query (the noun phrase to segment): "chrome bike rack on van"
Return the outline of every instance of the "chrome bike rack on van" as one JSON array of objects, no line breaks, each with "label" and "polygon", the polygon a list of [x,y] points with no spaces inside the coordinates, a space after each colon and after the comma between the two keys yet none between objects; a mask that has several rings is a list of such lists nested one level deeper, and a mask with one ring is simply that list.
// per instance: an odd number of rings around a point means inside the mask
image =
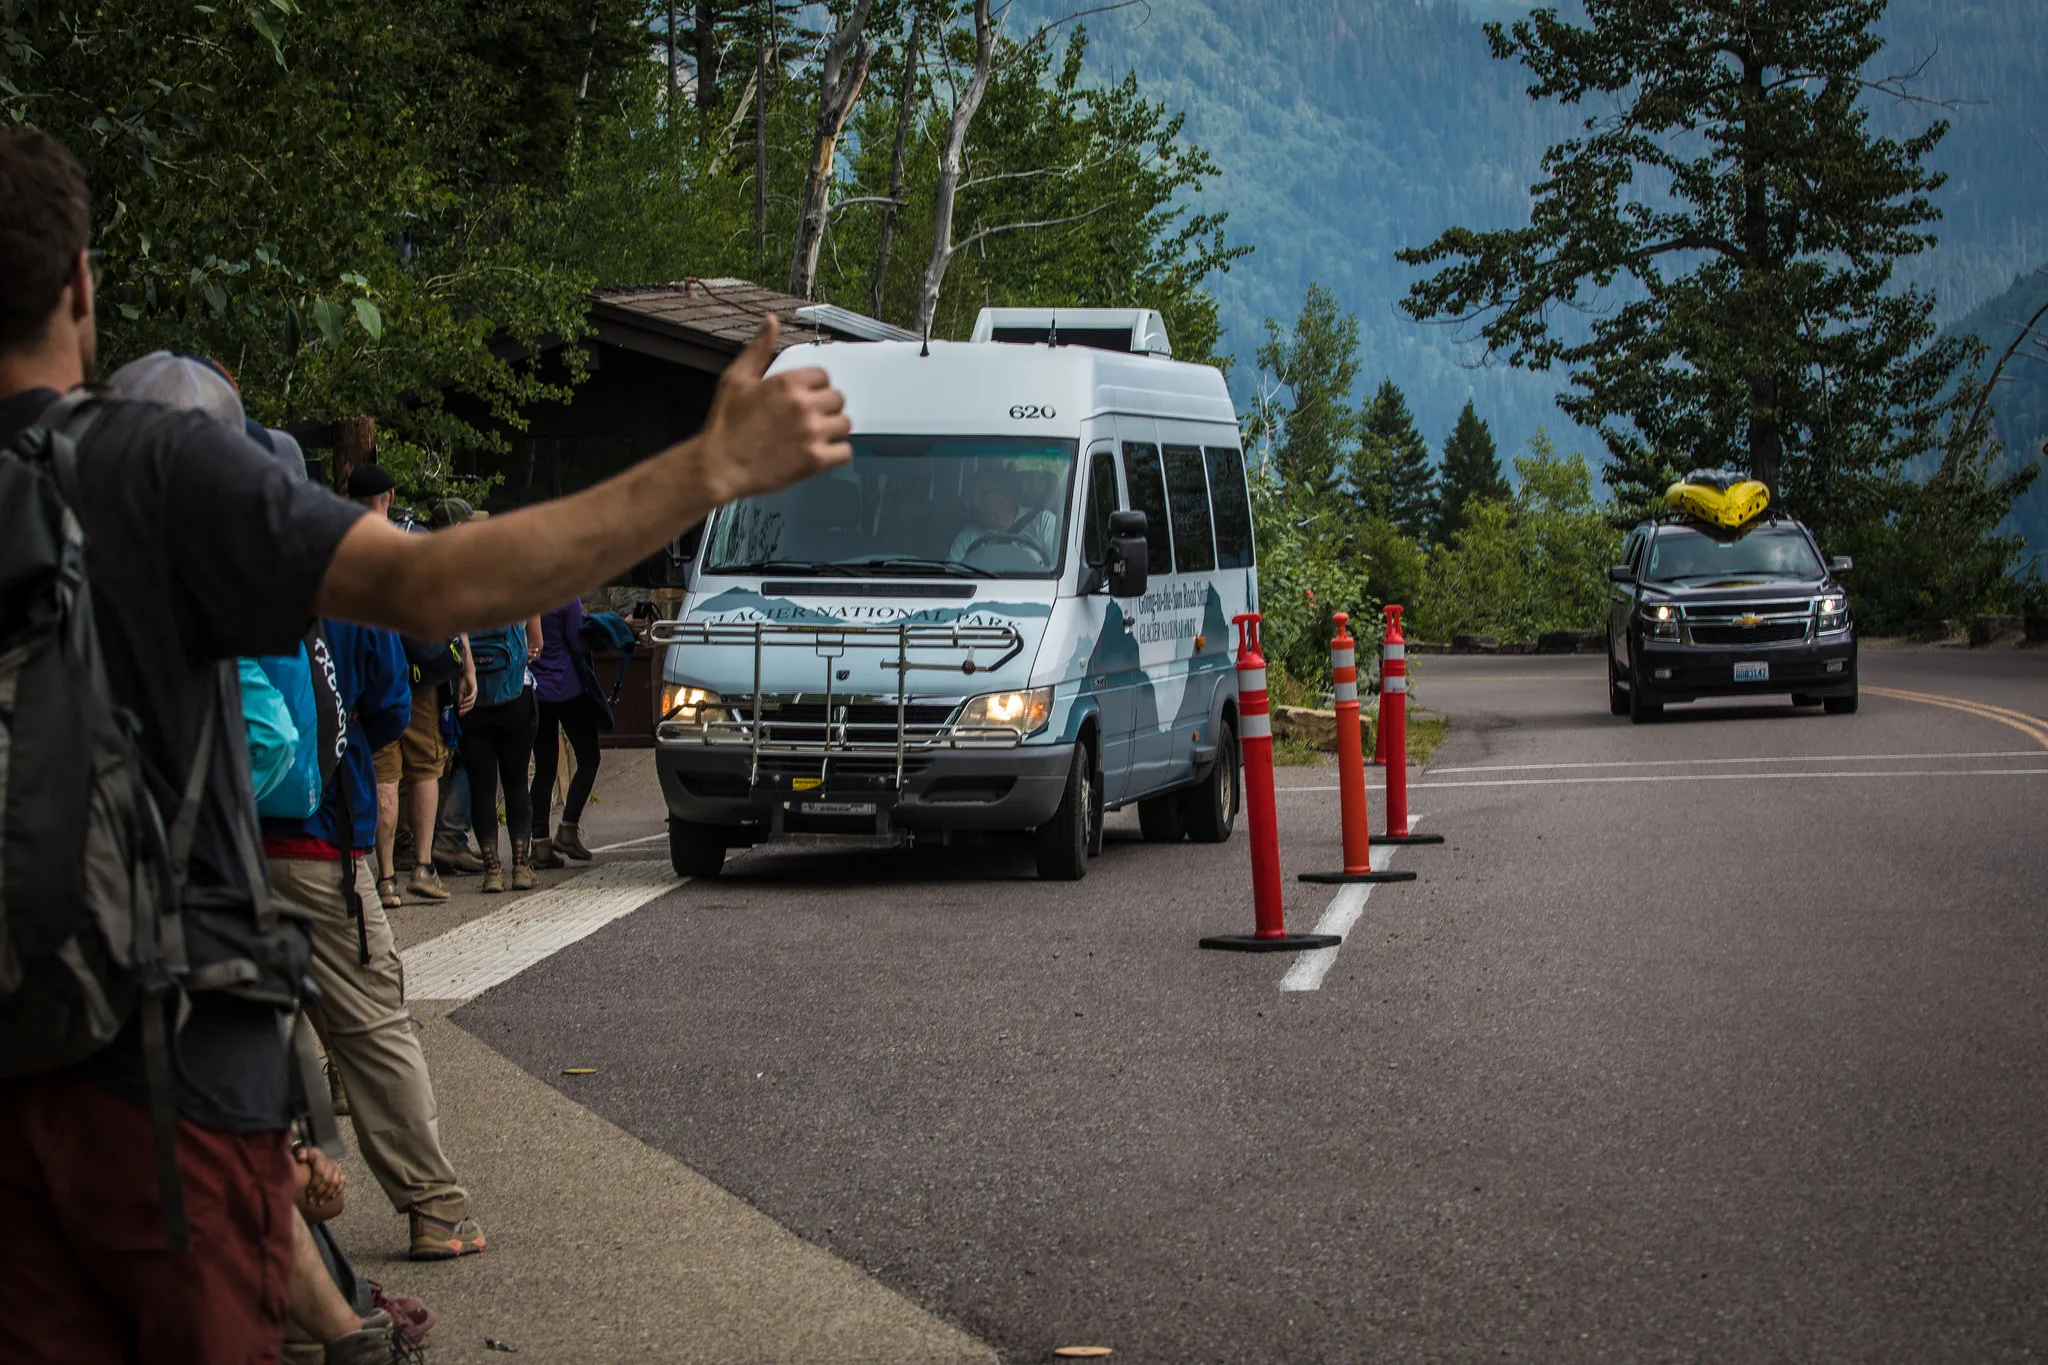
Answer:
[{"label": "chrome bike rack on van", "polygon": [[[913,624],[856,626],[789,623],[664,621],[652,625],[648,638],[657,645],[752,649],[753,685],[750,698],[721,698],[722,719],[685,724],[672,718],[675,708],[656,723],[657,739],[666,744],[697,743],[712,747],[745,748],[750,752],[750,786],[758,783],[762,756],[819,758],[822,766],[838,755],[894,756],[896,789],[902,789],[906,754],[921,750],[1016,747],[1025,738],[1018,726],[959,726],[951,714],[942,720],[910,720],[908,678],[912,672],[950,673],[969,678],[1001,668],[1022,654],[1021,632],[1009,625]],[[766,649],[809,648],[822,662],[821,720],[784,719],[778,713],[807,694],[769,700],[764,711],[762,665]],[[895,703],[895,722],[847,720],[847,706],[857,699],[835,695],[835,664],[851,650],[894,650],[881,664],[897,674],[894,697],[860,697],[867,705]],[[744,720],[734,715],[743,705],[749,712]]]}]

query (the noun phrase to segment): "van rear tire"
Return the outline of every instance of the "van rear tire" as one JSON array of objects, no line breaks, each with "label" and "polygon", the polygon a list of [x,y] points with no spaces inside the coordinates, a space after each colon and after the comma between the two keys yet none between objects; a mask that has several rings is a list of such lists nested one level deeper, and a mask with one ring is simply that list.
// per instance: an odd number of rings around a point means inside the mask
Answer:
[{"label": "van rear tire", "polygon": [[1199,843],[1221,843],[1230,840],[1241,799],[1238,744],[1234,728],[1226,722],[1222,727],[1217,756],[1208,775],[1203,782],[1180,793],[1184,823],[1189,839]]},{"label": "van rear tire", "polygon": [[1177,843],[1186,837],[1187,829],[1184,807],[1182,803],[1183,792],[1176,791],[1138,801],[1139,820],[1142,837],[1148,842],[1161,843]]},{"label": "van rear tire", "polygon": [[669,845],[672,868],[678,877],[710,879],[720,876],[726,853],[725,833],[720,827],[681,820],[672,816],[668,820]]}]

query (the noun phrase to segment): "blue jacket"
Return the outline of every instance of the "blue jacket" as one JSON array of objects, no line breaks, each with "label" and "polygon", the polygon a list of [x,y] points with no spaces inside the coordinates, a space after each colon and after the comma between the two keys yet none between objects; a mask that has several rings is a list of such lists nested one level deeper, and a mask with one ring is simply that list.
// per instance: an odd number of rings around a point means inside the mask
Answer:
[{"label": "blue jacket", "polygon": [[349,713],[349,746],[329,781],[320,809],[307,821],[264,819],[262,832],[269,836],[312,836],[338,848],[345,846],[341,835],[341,785],[346,782],[354,833],[347,846],[359,851],[374,848],[377,811],[373,753],[401,737],[409,723],[411,702],[410,671],[399,637],[393,632],[332,620],[324,622],[335,664],[337,690]]}]

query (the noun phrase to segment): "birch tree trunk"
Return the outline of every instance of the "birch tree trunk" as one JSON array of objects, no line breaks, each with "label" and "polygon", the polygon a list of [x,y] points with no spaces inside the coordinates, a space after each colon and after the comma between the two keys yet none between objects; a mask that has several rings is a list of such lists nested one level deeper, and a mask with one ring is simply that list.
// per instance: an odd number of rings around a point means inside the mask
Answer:
[{"label": "birch tree trunk", "polygon": [[923,11],[914,11],[905,51],[904,67],[897,97],[897,118],[892,149],[887,203],[883,204],[876,261],[872,282],[870,316],[882,317],[883,299],[898,210],[903,191],[907,137],[911,121],[921,50]]},{"label": "birch tree trunk", "polygon": [[874,0],[860,0],[828,46],[819,81],[819,100],[812,161],[806,180],[788,274],[787,292],[798,297],[810,297],[828,216],[837,143],[863,85],[873,51],[863,32]]},{"label": "birch tree trunk", "polygon": [[948,268],[956,249],[952,237],[955,203],[963,168],[964,142],[989,84],[997,28],[990,16],[990,0],[974,0],[975,60],[971,76],[952,113],[940,162],[933,207],[933,248],[920,287],[914,329],[928,336]]},{"label": "birch tree trunk", "polygon": [[754,214],[755,250],[757,258],[765,255],[766,219],[768,68],[768,52],[774,37],[774,15],[772,0],[767,1],[756,39],[756,74]]}]

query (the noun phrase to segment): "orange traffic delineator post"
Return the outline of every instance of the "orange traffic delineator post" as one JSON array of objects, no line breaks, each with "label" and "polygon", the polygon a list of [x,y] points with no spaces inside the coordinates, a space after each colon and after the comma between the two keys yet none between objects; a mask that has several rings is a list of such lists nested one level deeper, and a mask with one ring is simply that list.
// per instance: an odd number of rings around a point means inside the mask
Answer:
[{"label": "orange traffic delineator post", "polygon": [[1257,952],[1295,951],[1339,946],[1342,936],[1326,934],[1289,934],[1285,929],[1272,754],[1271,722],[1266,670],[1258,636],[1259,613],[1243,613],[1232,618],[1240,633],[1236,665],[1244,807],[1249,827],[1255,925],[1253,934],[1203,937],[1198,944],[1205,949]]},{"label": "orange traffic delineator post", "polygon": [[1410,833],[1406,800],[1407,756],[1405,725],[1406,676],[1405,643],[1399,626],[1403,608],[1396,603],[1385,606],[1386,626],[1380,708],[1380,727],[1385,735],[1388,758],[1386,782],[1387,833],[1370,837],[1372,843],[1382,845],[1443,844],[1444,835]]},{"label": "orange traffic delineator post", "polygon": [[1337,633],[1331,644],[1332,678],[1335,696],[1336,738],[1338,753],[1340,808],[1344,867],[1342,871],[1299,874],[1299,881],[1322,884],[1398,882],[1417,879],[1415,871],[1374,871],[1370,865],[1371,838],[1357,681],[1355,641],[1348,635],[1348,614],[1339,612],[1334,617]]}]

